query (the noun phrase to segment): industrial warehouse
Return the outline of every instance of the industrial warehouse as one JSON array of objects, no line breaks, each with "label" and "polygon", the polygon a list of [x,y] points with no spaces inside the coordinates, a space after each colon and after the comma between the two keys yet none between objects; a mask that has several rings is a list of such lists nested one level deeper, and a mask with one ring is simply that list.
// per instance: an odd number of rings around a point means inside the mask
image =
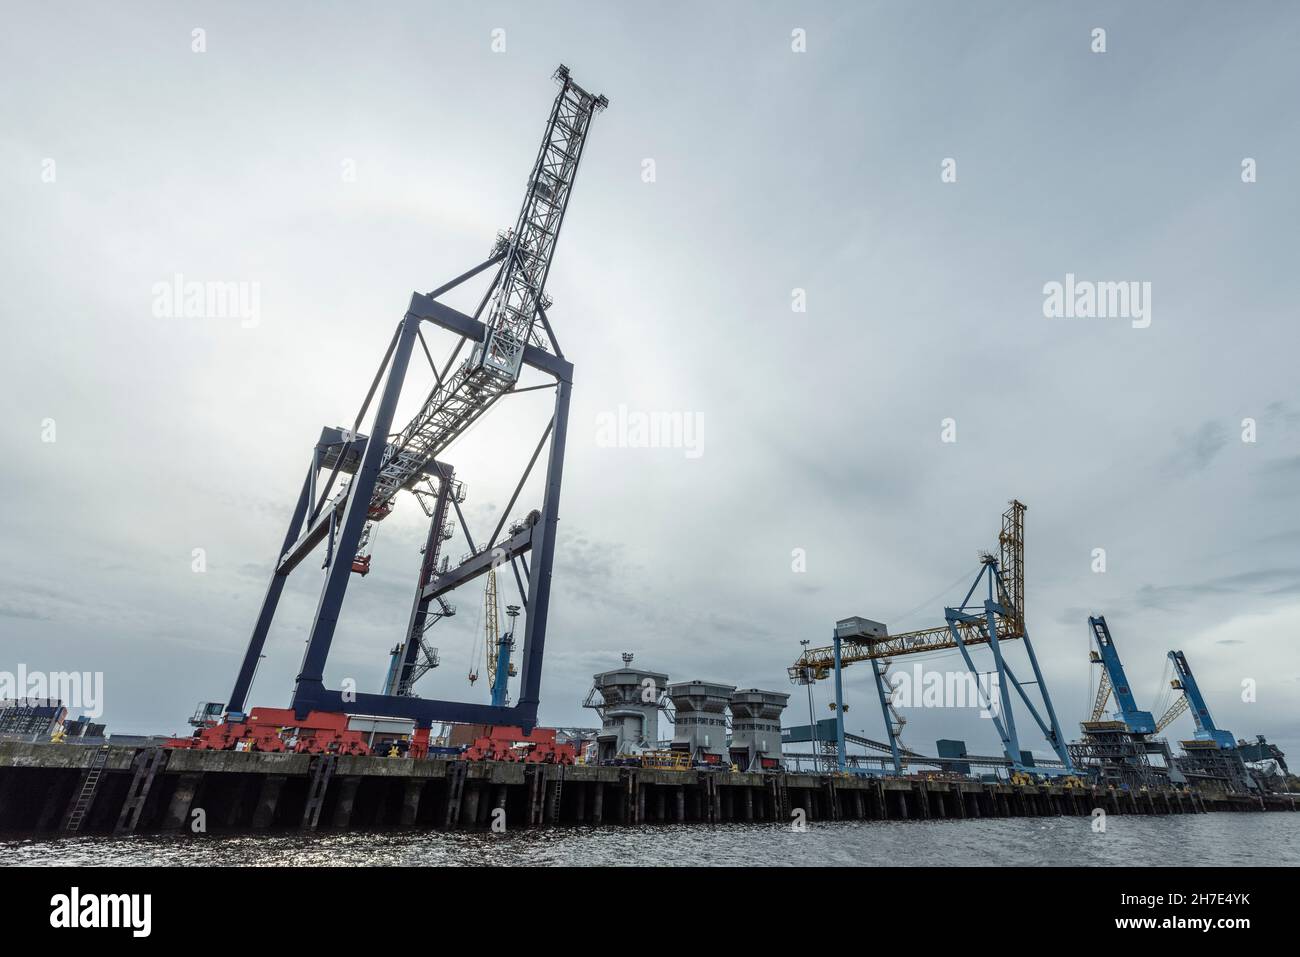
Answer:
[{"label": "industrial warehouse", "polygon": [[[1161,815],[1298,810],[1284,753],[1257,734],[1252,740],[1219,727],[1183,650],[1168,649],[1168,702],[1146,711],[1132,691],[1106,616],[1098,611],[1077,624],[1088,633],[1096,702],[1074,738],[1058,714],[1026,620],[1026,504],[1012,498],[995,529],[960,529],[963,539],[984,545],[978,571],[958,604],[933,609],[945,623],[911,632],[835,608],[817,626],[832,639],[803,653],[762,687],[740,687],[726,674],[684,678],[646,647],[629,651],[594,678],[584,703],[594,716],[590,727],[546,727],[539,722],[544,653],[565,639],[547,627],[558,555],[567,544],[558,524],[575,363],[563,350],[546,285],[590,130],[610,101],[577,83],[563,64],[518,218],[482,259],[428,293],[413,293],[351,423],[327,425],[304,441],[304,475],[247,642],[226,699],[202,702],[191,717],[192,733],[128,740],[48,699],[14,698],[0,709],[0,831],[27,836],[190,834],[201,810],[204,834],[267,830],[466,829],[671,823],[764,823],[782,827],[855,820],[972,820],[991,817]],[[400,503],[413,497],[428,520],[406,626],[387,653],[384,684],[375,691],[325,687],[325,670],[348,593],[372,574],[376,532]],[[504,509],[488,527],[472,528],[465,512],[469,487],[450,447],[494,407],[533,391],[547,395],[552,412]],[[1001,754],[971,754],[962,738],[937,740],[932,753],[905,739],[897,673],[912,656],[958,651],[980,697],[1001,742]],[[322,561],[323,581],[287,707],[257,705],[252,690],[286,584],[309,558]],[[452,596],[464,588],[479,611],[488,702],[423,697],[419,681],[440,666],[439,624],[458,614]],[[845,672],[859,662],[875,688],[883,734],[878,738],[846,728]],[[433,381],[416,414],[402,426],[395,418],[413,359]],[[472,314],[450,307],[443,295],[488,279]],[[831,718],[813,714],[811,687],[832,682]],[[1195,735],[1174,747],[1160,734],[1186,713]],[[430,342],[436,332],[451,338],[445,359],[435,361]],[[519,501],[533,475],[541,479],[541,501]],[[792,718],[806,688],[810,713],[806,724]],[[993,670],[982,673],[971,652],[989,653]],[[458,538],[468,550],[454,561],[446,544]],[[502,607],[500,592],[514,587],[518,599]],[[468,684],[479,679],[477,655]],[[1033,753],[1045,741],[1050,757]]]}]

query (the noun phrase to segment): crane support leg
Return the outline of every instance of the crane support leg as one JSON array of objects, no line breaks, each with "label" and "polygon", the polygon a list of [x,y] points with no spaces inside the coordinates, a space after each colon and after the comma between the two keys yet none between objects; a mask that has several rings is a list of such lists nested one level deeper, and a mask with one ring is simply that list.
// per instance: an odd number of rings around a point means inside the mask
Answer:
[{"label": "crane support leg", "polygon": [[541,517],[533,528],[532,549],[534,561],[528,574],[527,616],[523,642],[519,701],[517,710],[535,720],[540,698],[540,685],[550,594],[571,387],[571,378],[557,378],[554,416]]},{"label": "crane support leg", "polygon": [[[1074,770],[1060,725],[1027,630],[1022,618],[1022,638],[1035,680],[1050,721],[1051,732],[1042,727],[1043,723],[1034,708],[1026,702],[1047,739],[1063,763],[1067,773],[1073,774]],[[1006,602],[1010,600],[999,569],[993,566],[990,570],[999,598]],[[1018,682],[1015,687],[1023,693]]]},{"label": "crane support leg", "polygon": [[879,659],[872,659],[871,663],[879,698],[895,771],[897,775],[901,776],[903,772],[900,752],[889,710],[889,696],[886,691],[884,680],[884,666]]},{"label": "crane support leg", "polygon": [[836,728],[837,770],[843,772],[845,768],[846,756],[842,670],[842,658],[841,639],[837,631],[833,635],[834,676],[836,711]]},{"label": "crane support leg", "polygon": [[[1018,741],[1014,735],[1014,725],[1008,732],[1008,728],[999,717],[991,699],[980,690],[985,699],[984,703],[1002,742],[1005,755],[1015,768],[1021,765]],[[975,665],[956,625],[956,619],[964,617],[952,609],[947,609],[949,628],[969,672],[973,675],[978,675]],[[1009,702],[1000,696],[998,707],[1005,709]],[[999,683],[1002,680],[999,672]]]},{"label": "crane support leg", "polygon": [[1032,652],[1027,633],[1023,638],[1036,678],[1035,682],[1043,699],[1050,723],[1050,727],[1043,720],[1037,709],[1012,671],[1010,665],[1005,665],[1005,672],[1046,739],[1063,763],[1067,773],[1073,773],[1073,767],[1064,744],[1064,740],[1046,689]]},{"label": "crane support leg", "polygon": [[[229,711],[242,711],[273,619],[289,572],[276,569],[272,575],[239,672],[227,705]],[[289,524],[289,528],[281,549],[281,555],[292,546],[305,519],[312,492],[316,458],[314,452],[313,465],[305,481]]]},{"label": "crane support leg", "polygon": [[1013,761],[1020,763],[1020,748],[1006,672],[1006,667],[997,633],[997,623],[996,612],[1001,611],[1001,606],[991,599],[985,600],[985,627],[990,639],[990,645],[995,661],[999,679],[997,691],[1004,714],[1008,736],[1014,749]]},{"label": "crane support leg", "polygon": [[335,550],[335,559],[330,563],[295,688],[291,704],[300,718],[305,718],[318,692],[323,691],[323,671],[352,571],[351,558],[356,552],[369,511],[372,493],[380,471],[398,400],[419,326],[418,320],[408,315],[401,321],[397,346],[394,350],[380,400],[361,462],[351,483]]}]

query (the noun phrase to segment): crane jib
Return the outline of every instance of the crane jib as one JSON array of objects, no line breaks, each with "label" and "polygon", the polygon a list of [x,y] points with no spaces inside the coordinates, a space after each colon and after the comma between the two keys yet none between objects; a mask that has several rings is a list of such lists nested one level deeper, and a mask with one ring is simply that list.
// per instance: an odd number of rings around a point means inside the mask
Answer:
[{"label": "crane jib", "polygon": [[[484,341],[433,391],[424,405],[386,448],[369,506],[372,522],[382,520],[397,492],[417,481],[429,463],[515,385],[519,377],[525,348],[530,346],[547,347],[538,330],[537,313],[546,307],[544,289],[592,115],[608,105],[607,98],[590,94],[572,81],[564,65],[554,74],[561,86],[549,115],[546,130],[530,175],[528,190],[514,228],[498,240],[502,263],[485,302],[489,304]],[[364,552],[369,541],[368,526],[358,553]]]}]

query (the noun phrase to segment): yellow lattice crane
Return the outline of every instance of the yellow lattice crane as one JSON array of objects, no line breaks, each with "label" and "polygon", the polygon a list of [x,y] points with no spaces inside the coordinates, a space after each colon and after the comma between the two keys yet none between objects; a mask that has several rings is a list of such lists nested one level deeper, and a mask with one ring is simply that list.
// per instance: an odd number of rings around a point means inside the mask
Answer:
[{"label": "yellow lattice crane", "polygon": [[[490,568],[486,574],[483,615],[483,636],[486,653],[487,673],[492,705],[504,706],[506,702],[508,678],[517,675],[516,665],[511,660],[514,643],[514,624],[520,609],[515,605],[506,606],[511,623],[510,630],[503,634],[500,630],[499,618],[500,614],[495,568]],[[478,679],[478,661],[475,653],[469,678],[471,685]]]},{"label": "yellow lattice crane", "polygon": [[[1105,707],[1111,694],[1112,688],[1108,672],[1102,669],[1098,688],[1090,718],[1091,722],[1097,722],[1103,718]],[[1094,650],[1091,654],[1091,663],[1101,663],[1101,657]]]}]

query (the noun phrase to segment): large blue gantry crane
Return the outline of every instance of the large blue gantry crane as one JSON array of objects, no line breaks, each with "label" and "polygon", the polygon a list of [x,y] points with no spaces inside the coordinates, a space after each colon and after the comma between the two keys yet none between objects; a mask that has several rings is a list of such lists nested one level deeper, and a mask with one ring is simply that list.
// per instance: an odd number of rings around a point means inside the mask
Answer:
[{"label": "large blue gantry crane", "polygon": [[[324,429],[316,446],[230,699],[228,711],[242,712],[287,577],[319,544],[326,543],[324,582],[290,704],[301,719],[312,710],[412,719],[420,728],[443,721],[534,727],[537,715],[573,367],[561,350],[547,316],[546,282],[591,120],[609,101],[578,86],[562,64],[553,76],[560,84],[532,170],[525,199],[513,229],[499,236],[489,259],[427,294],[414,293],[351,429]],[[369,572],[372,529],[390,513],[400,491],[412,492],[431,521],[404,643],[396,648],[382,695],[325,689],[324,670],[351,575]],[[415,679],[437,664],[437,654],[424,637],[431,624],[455,612],[444,596],[506,562],[512,567],[524,610],[519,701],[514,706],[420,699],[410,690]],[[554,412],[493,532],[476,544],[462,513],[463,490],[440,455],[499,399],[535,389],[555,389]],[[393,419],[416,342],[429,360],[435,382],[426,400],[404,429],[392,432]],[[549,444],[542,506],[501,533],[532,468]],[[438,301],[440,296],[494,267],[494,279],[471,316]],[[454,568],[439,559],[440,545],[449,535],[448,509],[453,510],[471,551]],[[446,363],[435,364],[421,329],[424,322],[451,332],[459,338]],[[525,366],[552,380],[521,387]],[[358,431],[378,394],[369,437]],[[335,492],[339,473],[349,476]]]}]

